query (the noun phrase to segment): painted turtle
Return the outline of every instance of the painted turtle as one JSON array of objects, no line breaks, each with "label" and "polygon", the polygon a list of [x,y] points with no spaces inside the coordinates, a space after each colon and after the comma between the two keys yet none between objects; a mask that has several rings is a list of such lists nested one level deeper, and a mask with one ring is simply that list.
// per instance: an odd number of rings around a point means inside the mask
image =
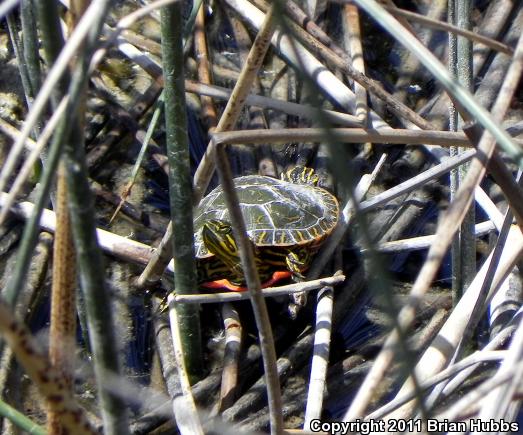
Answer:
[{"label": "painted turtle", "polygon": [[[266,176],[252,175],[235,178],[234,182],[249,237],[254,245],[255,259],[262,286],[267,287],[284,278],[292,277],[296,280],[300,280],[310,264],[312,256],[336,225],[339,214],[339,205],[335,196],[317,185],[319,179],[312,169],[298,166],[281,175],[281,180]],[[229,221],[229,213],[224,201],[223,192],[220,185],[202,199],[195,214],[195,246],[198,263],[198,280],[202,287],[240,291],[245,290],[245,281],[240,261],[238,250]]]}]

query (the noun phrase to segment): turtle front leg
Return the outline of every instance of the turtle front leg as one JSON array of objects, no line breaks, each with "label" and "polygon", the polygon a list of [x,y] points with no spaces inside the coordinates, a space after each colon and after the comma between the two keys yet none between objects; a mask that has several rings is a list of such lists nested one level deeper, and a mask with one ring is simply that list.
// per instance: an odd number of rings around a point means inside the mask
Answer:
[{"label": "turtle front leg", "polygon": [[299,282],[305,279],[304,273],[309,267],[310,263],[312,259],[310,251],[304,248],[299,249],[294,249],[287,254],[286,259],[286,265],[288,269],[292,274],[292,277],[295,282]]},{"label": "turtle front leg", "polygon": [[[287,267],[292,274],[292,279],[296,282],[302,282],[305,278],[304,273],[309,267],[312,258],[310,250],[305,248],[298,248],[289,252],[286,257],[286,263]],[[290,295],[290,299],[288,307],[288,313],[292,319],[296,319],[297,316],[302,307],[307,303],[307,293],[302,291],[293,293]]]}]

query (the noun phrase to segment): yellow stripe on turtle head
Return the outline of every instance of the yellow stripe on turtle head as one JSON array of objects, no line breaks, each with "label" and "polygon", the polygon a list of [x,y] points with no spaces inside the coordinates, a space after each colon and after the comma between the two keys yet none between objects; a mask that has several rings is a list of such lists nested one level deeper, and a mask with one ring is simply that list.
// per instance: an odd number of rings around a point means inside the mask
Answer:
[{"label": "yellow stripe on turtle head", "polygon": [[229,223],[215,219],[212,219],[205,222],[202,228],[202,238],[205,245],[208,250],[222,260],[226,265],[232,269],[237,268],[239,261],[238,252],[238,248],[233,236],[232,228]]}]

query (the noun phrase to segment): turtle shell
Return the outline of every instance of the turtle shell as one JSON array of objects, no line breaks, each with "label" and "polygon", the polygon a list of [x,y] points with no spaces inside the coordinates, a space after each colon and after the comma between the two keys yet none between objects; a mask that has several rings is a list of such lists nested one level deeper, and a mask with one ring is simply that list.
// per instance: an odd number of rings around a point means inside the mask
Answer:
[{"label": "turtle shell", "polygon": [[[252,175],[236,178],[234,181],[248,235],[255,245],[259,247],[290,247],[298,245],[315,244],[319,242],[332,231],[337,222],[339,213],[339,206],[336,197],[324,189],[307,184],[297,184],[265,176]],[[200,203],[195,214],[195,237],[196,257],[205,258],[213,255],[206,248],[203,242],[201,232],[204,223],[210,219],[217,219],[230,222],[229,213],[225,203],[222,187],[218,186],[207,195]]]}]

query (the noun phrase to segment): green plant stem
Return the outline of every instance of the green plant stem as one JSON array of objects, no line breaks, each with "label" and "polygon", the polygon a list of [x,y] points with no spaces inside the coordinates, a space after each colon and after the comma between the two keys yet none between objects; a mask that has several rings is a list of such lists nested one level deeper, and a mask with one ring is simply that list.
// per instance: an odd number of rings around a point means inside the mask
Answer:
[{"label": "green plant stem", "polygon": [[[472,281],[476,273],[476,243],[474,227],[475,225],[475,212],[474,207],[470,207],[463,221],[459,231],[461,261],[460,280],[461,294],[465,290]],[[472,92],[473,88],[472,83],[473,79],[472,74],[473,69],[472,56],[472,42],[468,39],[462,36],[457,36],[457,53],[456,72],[459,83],[461,83],[463,87]],[[471,0],[455,0],[456,14],[456,23],[458,27],[470,30],[471,24],[471,16],[473,4]],[[469,165],[462,165],[458,170],[459,185],[465,178]],[[464,128],[464,120],[460,117],[458,119],[458,129]],[[465,150],[460,147],[457,152],[462,152]]]},{"label": "green plant stem", "polygon": [[[472,206],[468,211],[452,243],[451,249],[452,261],[452,287],[454,303],[456,303],[475,276],[476,270],[476,256],[474,227],[475,223],[475,212]],[[472,91],[472,42],[465,37],[452,34],[449,37],[449,70],[466,89]],[[472,6],[470,0],[450,0],[448,4],[448,18],[450,22],[467,31],[470,27],[470,17]],[[467,164],[450,171],[450,200],[454,199],[456,192],[466,175],[469,165]],[[457,115],[455,106],[450,105],[450,130],[455,131],[461,130],[464,125],[463,119]],[[450,154],[454,155],[465,150],[461,147],[451,147]]]},{"label": "green plant stem", "polygon": [[37,31],[33,0],[22,0],[20,10],[23,38],[23,58],[26,64],[29,81],[31,85],[31,94],[29,95],[32,100],[40,88],[41,82],[41,73],[39,55],[38,50],[39,48]]},{"label": "green plant stem", "polygon": [[4,417],[8,419],[14,424],[24,431],[30,434],[39,435],[45,435],[46,433],[45,429],[31,420],[23,414],[2,400],[0,400],[0,416]]},{"label": "green plant stem", "polygon": [[184,56],[189,54],[191,47],[192,49],[192,44],[188,44],[187,42],[192,34],[198,12],[201,6],[202,6],[203,0],[195,0],[193,2],[190,14],[185,23],[184,29],[183,36],[185,40],[183,48],[184,52]]},{"label": "green plant stem", "polygon": [[18,67],[27,103],[30,107],[31,96],[34,95],[26,64],[24,60],[23,51],[23,46],[18,34],[19,33],[18,24],[13,14],[7,14],[7,20],[8,28],[11,42],[15,56],[18,62]]},{"label": "green plant stem", "polygon": [[[459,232],[454,238],[451,245],[451,272],[453,305],[456,305],[462,292],[460,291],[461,285],[461,266],[460,245]],[[448,59],[449,71],[456,76],[457,66],[457,35],[450,32],[448,41],[449,47]],[[449,174],[449,197],[452,202],[458,189],[459,185],[458,173],[459,169],[454,167]],[[454,105],[450,101],[449,106],[449,130],[455,132],[458,128],[458,114]],[[456,0],[449,0],[447,6],[447,18],[450,24],[455,24],[456,20],[455,13],[455,4]],[[454,145],[449,148],[449,154],[451,158],[458,154],[458,147]]]},{"label": "green plant stem", "polygon": [[[42,35],[46,35],[42,39],[42,44],[44,48],[44,57],[48,66],[52,65],[58,57],[64,45],[64,38],[61,28],[60,16],[57,3],[49,0],[41,0],[36,2],[39,25]],[[59,83],[58,88],[61,94],[65,94],[70,78],[69,72],[65,71]],[[53,102],[56,108],[59,102],[57,92],[53,96]]]},{"label": "green plant stem", "polygon": [[[196,269],[193,238],[192,191],[184,84],[182,31],[183,27],[181,2],[161,8],[162,56],[164,75],[165,120],[166,124],[167,152],[169,165],[170,201],[173,234],[172,241],[175,272],[175,287],[178,294],[195,294],[197,289]],[[183,305],[177,308],[179,314],[181,338],[188,372],[192,381],[200,377],[203,370],[202,361],[200,322],[198,307]]]}]

